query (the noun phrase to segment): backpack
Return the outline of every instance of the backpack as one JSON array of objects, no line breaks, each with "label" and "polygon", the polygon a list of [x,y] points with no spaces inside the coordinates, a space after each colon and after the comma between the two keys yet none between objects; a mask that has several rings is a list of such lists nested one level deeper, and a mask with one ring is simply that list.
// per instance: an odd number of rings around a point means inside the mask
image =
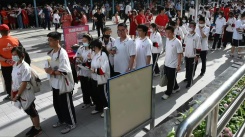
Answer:
[{"label": "backpack", "polygon": [[31,70],[31,77],[30,82],[27,82],[31,85],[30,86],[34,93],[40,92],[41,81],[39,77],[34,69],[30,68]]}]

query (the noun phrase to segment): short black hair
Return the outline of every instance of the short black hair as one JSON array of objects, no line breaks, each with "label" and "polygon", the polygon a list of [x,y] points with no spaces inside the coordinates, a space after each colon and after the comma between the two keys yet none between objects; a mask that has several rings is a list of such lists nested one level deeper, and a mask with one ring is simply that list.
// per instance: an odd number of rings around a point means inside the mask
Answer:
[{"label": "short black hair", "polygon": [[188,24],[191,24],[195,26],[196,26],[196,23],[193,21],[192,21]]},{"label": "short black hair", "polygon": [[147,36],[148,28],[146,25],[141,25],[143,24],[139,25],[138,24],[137,29],[142,29],[144,33],[145,32]]},{"label": "short black hair", "polygon": [[175,27],[176,26],[176,22],[174,21],[172,21],[168,24],[171,26]]},{"label": "short black hair", "polygon": [[11,51],[11,53],[16,52],[19,58],[24,58],[25,56],[25,48],[21,46],[17,46],[19,47],[14,47]]},{"label": "short black hair", "polygon": [[87,38],[90,43],[93,39],[93,38],[90,34],[85,34],[84,33],[83,38]]},{"label": "short black hair", "polygon": [[121,23],[117,25],[119,26],[117,27],[123,27],[127,29],[127,25],[125,23]]},{"label": "short black hair", "polygon": [[103,29],[103,33],[105,33],[106,31],[110,31],[113,30],[109,27],[106,27]]},{"label": "short black hair", "polygon": [[199,21],[203,21],[205,24],[205,18],[201,16],[199,19]]},{"label": "short black hair", "polygon": [[170,30],[173,34],[175,29],[173,26],[172,26],[167,26],[165,30]]},{"label": "short black hair", "polygon": [[176,19],[176,23],[177,23],[178,18],[180,22],[179,26],[182,26],[183,24],[182,18],[181,17],[177,17]]},{"label": "short black hair", "polygon": [[51,32],[46,36],[52,38],[56,40],[61,40],[61,33],[57,32]]}]

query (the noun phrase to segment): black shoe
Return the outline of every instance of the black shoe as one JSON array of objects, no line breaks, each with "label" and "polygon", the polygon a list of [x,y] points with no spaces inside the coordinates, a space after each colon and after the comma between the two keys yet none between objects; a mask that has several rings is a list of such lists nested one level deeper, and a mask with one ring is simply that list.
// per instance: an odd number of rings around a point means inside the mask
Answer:
[{"label": "black shoe", "polygon": [[198,76],[202,76],[200,77],[204,76],[204,73],[202,73]]},{"label": "black shoe", "polygon": [[11,100],[11,96],[9,95],[8,95],[2,100],[9,101]]},{"label": "black shoe", "polygon": [[30,130],[26,133],[26,136],[30,136],[33,131],[35,128],[33,125]]},{"label": "black shoe", "polygon": [[28,137],[36,137],[42,133],[42,129],[41,128],[39,129],[34,128]]},{"label": "black shoe", "polygon": [[187,82],[189,80],[185,79],[184,78],[184,82]]},{"label": "black shoe", "polygon": [[186,87],[188,89],[192,86],[189,84],[187,84]]}]

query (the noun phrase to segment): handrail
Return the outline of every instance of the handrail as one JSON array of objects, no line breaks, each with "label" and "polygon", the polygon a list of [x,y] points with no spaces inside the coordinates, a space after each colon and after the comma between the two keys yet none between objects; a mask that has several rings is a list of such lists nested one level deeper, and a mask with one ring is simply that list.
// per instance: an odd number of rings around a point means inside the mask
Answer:
[{"label": "handrail", "polygon": [[[228,92],[236,83],[245,73],[245,65],[241,66],[236,73],[235,73],[221,86],[208,98],[196,109],[179,125],[175,135],[175,137],[189,137],[194,129],[198,126],[201,121],[213,110],[226,95]],[[216,128],[215,130],[217,130]],[[217,136],[216,134],[215,136]]]}]

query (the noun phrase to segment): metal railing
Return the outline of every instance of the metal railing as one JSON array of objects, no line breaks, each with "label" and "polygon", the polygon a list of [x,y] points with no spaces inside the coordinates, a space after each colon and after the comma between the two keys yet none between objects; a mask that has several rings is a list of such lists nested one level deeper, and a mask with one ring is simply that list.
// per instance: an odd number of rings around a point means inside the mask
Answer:
[{"label": "metal railing", "polygon": [[239,107],[244,100],[245,96],[245,91],[242,91],[221,117],[219,119],[219,102],[226,96],[229,91],[242,77],[245,73],[245,65],[244,65],[239,68],[237,72],[235,73],[221,86],[209,97],[191,114],[179,125],[175,135],[175,137],[189,137],[192,133],[193,131],[200,123],[202,121],[207,117],[206,122],[207,123],[206,128],[206,136],[211,137],[216,137],[221,133],[223,129],[232,117],[233,115]]}]

